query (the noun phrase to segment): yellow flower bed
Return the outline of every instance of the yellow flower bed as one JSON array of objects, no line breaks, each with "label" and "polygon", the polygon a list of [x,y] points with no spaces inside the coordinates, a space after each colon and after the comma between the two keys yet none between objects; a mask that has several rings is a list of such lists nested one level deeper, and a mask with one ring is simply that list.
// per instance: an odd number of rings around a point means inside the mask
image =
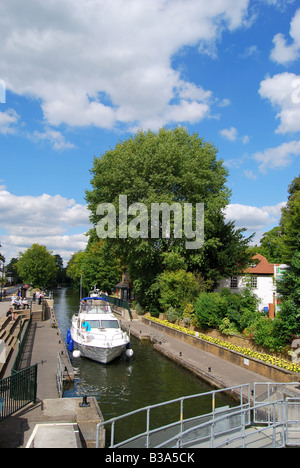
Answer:
[{"label": "yellow flower bed", "polygon": [[[294,363],[287,361],[283,359],[279,358],[252,350],[241,346],[233,345],[232,343],[208,336],[201,333],[197,333],[199,338],[206,341],[223,347],[237,352],[246,356],[251,357],[269,364],[274,365],[279,367],[293,372],[300,373],[300,366]],[[169,327],[176,330],[186,333],[193,336],[196,336],[196,332],[184,327],[179,326],[171,323],[166,320],[162,320],[152,317],[147,317],[152,321]]]}]

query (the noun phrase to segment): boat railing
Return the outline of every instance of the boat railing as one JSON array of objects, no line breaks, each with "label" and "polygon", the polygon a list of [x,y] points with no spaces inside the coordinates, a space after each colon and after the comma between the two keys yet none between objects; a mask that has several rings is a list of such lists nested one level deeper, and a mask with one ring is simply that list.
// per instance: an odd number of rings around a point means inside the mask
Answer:
[{"label": "boat railing", "polygon": [[108,344],[112,344],[114,340],[115,341],[118,340],[123,337],[123,332],[118,332],[111,336],[106,334],[96,334],[90,331],[88,336],[84,336],[84,338],[86,341],[90,341],[93,339],[97,341],[102,341]]},{"label": "boat railing", "polygon": [[123,330],[118,330],[117,332],[112,335],[108,335],[105,333],[96,333],[92,331],[87,333],[87,332],[77,327],[74,327],[75,330],[77,334],[83,341],[88,342],[92,341],[93,340],[102,341],[100,342],[112,344],[114,340],[115,341],[118,340],[124,336],[125,332],[121,331]]},{"label": "boat railing", "polygon": [[114,341],[124,337],[126,334],[126,333],[122,331],[118,331],[118,332],[114,334],[111,338],[111,341]]},{"label": "boat railing", "polygon": [[112,310],[111,310],[110,306],[102,307],[97,306],[99,307],[92,305],[94,306],[81,306],[80,311],[80,313],[93,314],[112,314]]}]

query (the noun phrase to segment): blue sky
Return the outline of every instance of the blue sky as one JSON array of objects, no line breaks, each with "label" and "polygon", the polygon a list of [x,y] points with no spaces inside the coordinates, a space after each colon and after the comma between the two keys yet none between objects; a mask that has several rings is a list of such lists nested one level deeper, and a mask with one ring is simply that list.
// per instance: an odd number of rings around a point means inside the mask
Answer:
[{"label": "blue sky", "polygon": [[229,169],[228,182],[232,195],[226,216],[249,233],[255,232],[257,243],[262,234],[278,224],[282,206],[286,202],[288,186],[299,173],[300,137],[300,6],[297,0],[156,0],[51,0],[0,0],[0,232],[1,252],[9,259],[37,242],[58,253],[67,261],[72,253],[85,248],[88,214],[84,198],[85,190],[89,189],[93,159],[135,133],[138,128],[157,130],[164,125],[171,128],[181,125],[218,147],[218,155]]}]

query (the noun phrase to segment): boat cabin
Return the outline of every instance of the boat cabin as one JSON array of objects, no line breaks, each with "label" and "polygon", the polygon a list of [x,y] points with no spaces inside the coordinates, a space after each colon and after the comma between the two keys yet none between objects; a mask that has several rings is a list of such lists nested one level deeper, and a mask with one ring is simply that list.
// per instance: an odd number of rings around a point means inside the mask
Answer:
[{"label": "boat cabin", "polygon": [[83,320],[85,319],[89,324],[92,329],[104,330],[105,329],[119,329],[120,327],[119,321],[115,318],[113,314],[109,303],[107,299],[103,298],[88,297],[82,299],[80,306],[80,316],[78,316],[78,327],[80,328]]},{"label": "boat cabin", "polygon": [[101,329],[99,330],[106,329],[118,329],[120,328],[118,320],[116,319],[101,320],[97,319],[89,319],[89,318],[85,320],[90,324],[91,329]]},{"label": "boat cabin", "polygon": [[83,298],[80,305],[80,313],[95,314],[112,314],[111,308],[109,303],[107,299],[103,298],[87,297],[88,298]]}]

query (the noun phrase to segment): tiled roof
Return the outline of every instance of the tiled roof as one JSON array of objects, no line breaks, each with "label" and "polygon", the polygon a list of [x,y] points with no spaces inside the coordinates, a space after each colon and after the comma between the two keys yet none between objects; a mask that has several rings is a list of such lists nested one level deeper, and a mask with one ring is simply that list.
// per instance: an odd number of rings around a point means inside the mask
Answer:
[{"label": "tiled roof", "polygon": [[274,275],[274,264],[268,262],[268,260],[263,256],[259,254],[253,255],[253,259],[258,260],[259,260],[259,262],[256,266],[250,267],[249,266],[244,273],[257,275],[262,274],[270,274]]}]

